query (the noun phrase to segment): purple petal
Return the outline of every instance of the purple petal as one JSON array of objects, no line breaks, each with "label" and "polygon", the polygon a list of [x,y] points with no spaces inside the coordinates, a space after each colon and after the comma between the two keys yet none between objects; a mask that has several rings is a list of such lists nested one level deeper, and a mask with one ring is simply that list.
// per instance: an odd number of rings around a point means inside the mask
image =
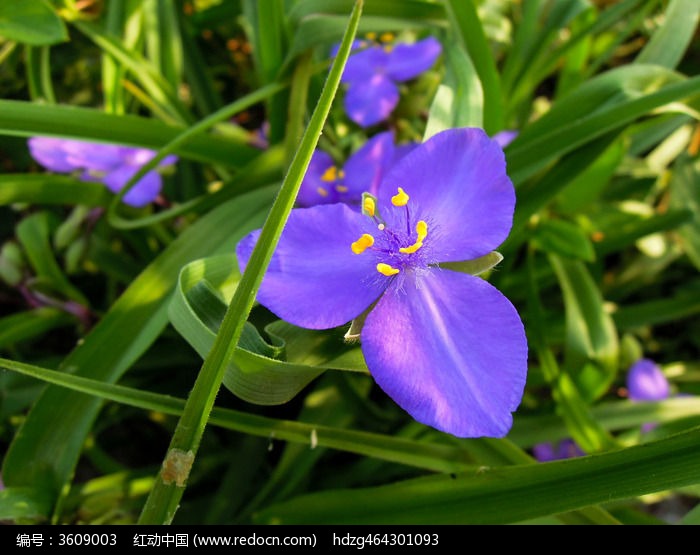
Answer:
[{"label": "purple petal", "polygon": [[414,78],[432,67],[442,51],[442,47],[439,41],[433,37],[429,37],[413,44],[396,44],[390,52],[385,67],[387,74],[394,80],[400,82],[406,81]]},{"label": "purple petal", "polygon": [[73,171],[80,168],[67,159],[67,155],[63,148],[66,140],[62,139],[46,137],[33,137],[28,140],[28,147],[32,156],[36,161],[47,169],[55,172],[66,173]]},{"label": "purple petal", "polygon": [[394,158],[392,162],[392,165],[398,162],[402,158],[411,152],[420,144],[415,142],[405,143],[406,144],[397,145],[394,150]]},{"label": "purple petal", "polygon": [[304,207],[335,202],[334,198],[331,198],[329,191],[328,183],[324,182],[321,178],[326,171],[334,165],[334,161],[330,155],[317,149],[312,155],[306,173],[303,178],[297,198],[298,205]]},{"label": "purple petal", "polygon": [[369,140],[349,158],[344,167],[345,177],[345,184],[349,189],[348,193],[359,200],[363,192],[369,192],[376,196],[379,185],[384,175],[393,164],[395,156],[394,139],[391,131],[378,134]]},{"label": "purple petal", "polygon": [[[368,253],[354,254],[349,246],[365,232],[368,219],[343,204],[328,204],[292,210],[259,291],[258,301],[281,318],[297,326],[314,329],[326,329],[345,324],[360,314],[373,303],[385,288],[389,279],[376,272],[376,259]],[[259,235],[257,230],[238,243],[237,254],[242,272],[247,264]]]},{"label": "purple petal", "polygon": [[435,135],[397,162],[380,185],[379,198],[380,207],[390,206],[390,199],[400,186],[409,196],[408,208],[415,217],[426,220],[429,226],[428,237],[434,260],[440,262],[470,260],[487,254],[497,248],[506,238],[511,228],[515,202],[514,188],[506,173],[505,157],[499,145],[478,128],[448,129]]},{"label": "purple petal", "polygon": [[68,141],[63,145],[69,161],[79,167],[100,171],[108,171],[123,164],[124,156],[124,147],[116,145],[79,141]]},{"label": "purple petal", "polygon": [[365,80],[354,81],[350,83],[345,95],[344,104],[346,112],[349,118],[362,127],[368,127],[387,119],[398,103],[399,99],[399,92],[397,86],[387,77],[379,72],[370,76]]},{"label": "purple petal", "polygon": [[554,444],[549,442],[543,442],[545,443],[540,443],[533,446],[532,449],[534,457],[540,462],[549,462],[557,459],[558,457],[555,451]]},{"label": "purple petal", "polygon": [[[125,203],[137,207],[142,207],[154,201],[160,192],[162,185],[161,175],[156,171],[151,171],[142,177],[126,194],[122,200]],[[114,193],[118,193],[138,170],[138,167],[125,165],[109,172],[104,176],[103,181],[108,188]]]},{"label": "purple petal", "polygon": [[522,397],[527,374],[527,343],[522,323],[514,307],[498,290],[480,278],[447,270],[431,269],[422,274],[417,282],[407,277],[401,286],[391,285],[368,316],[361,333],[362,349],[370,372],[382,389],[416,420],[459,437],[504,437],[512,425],[512,411],[516,410]]},{"label": "purple petal", "polygon": [[340,80],[344,83],[356,83],[360,84],[369,80],[374,75],[384,73],[384,68],[389,60],[389,55],[381,46],[371,46],[354,54],[349,57]]},{"label": "purple petal", "polygon": [[497,142],[502,148],[504,148],[509,144],[518,136],[518,131],[510,130],[504,130],[493,135],[493,140]]},{"label": "purple petal", "polygon": [[657,401],[667,399],[670,394],[670,386],[665,376],[658,366],[652,360],[646,359],[641,359],[632,365],[627,375],[627,386],[629,393],[629,398],[634,401]]},{"label": "purple petal", "polygon": [[541,443],[533,446],[533,454],[539,462],[546,462],[571,458],[586,455],[572,439],[566,438],[555,444],[551,443]]}]

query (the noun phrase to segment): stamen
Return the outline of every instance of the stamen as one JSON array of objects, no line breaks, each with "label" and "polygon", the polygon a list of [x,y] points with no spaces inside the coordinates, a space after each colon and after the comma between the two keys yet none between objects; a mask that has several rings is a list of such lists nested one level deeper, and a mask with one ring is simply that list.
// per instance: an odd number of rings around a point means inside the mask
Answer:
[{"label": "stamen", "polygon": [[339,178],[339,174],[343,174],[342,170],[339,172],[338,168],[333,165],[326,169],[322,175],[321,180],[325,182],[331,182],[335,181]]},{"label": "stamen", "polygon": [[395,39],[395,35],[393,33],[389,32],[385,32],[380,35],[380,41],[383,42],[390,42],[394,40]]},{"label": "stamen", "polygon": [[349,190],[347,186],[341,185],[336,185],[335,188],[336,191],[340,193],[345,193]]},{"label": "stamen", "polygon": [[405,247],[399,248],[399,252],[406,254],[410,254],[414,253],[423,246],[423,241],[427,236],[427,223],[421,219],[416,225],[416,231],[418,236],[416,242],[412,245]]},{"label": "stamen", "polygon": [[360,254],[364,252],[367,248],[371,247],[374,243],[374,238],[369,234],[363,234],[359,239],[351,244],[351,250],[356,254]]},{"label": "stamen", "polygon": [[407,204],[410,197],[405,193],[403,189],[399,187],[397,194],[391,197],[391,201],[394,206],[404,206]]},{"label": "stamen", "polygon": [[376,204],[373,198],[366,196],[363,201],[363,212],[371,217],[374,217],[376,212]]},{"label": "stamen", "polygon": [[382,274],[388,277],[398,274],[400,270],[389,265],[384,263],[378,263],[376,267],[377,271]]},{"label": "stamen", "polygon": [[372,40],[372,41],[376,40],[377,36],[377,33],[375,32],[369,32],[365,34],[365,36],[368,40]]},{"label": "stamen", "polygon": [[421,241],[427,237],[427,233],[428,229],[427,224],[425,221],[421,220],[419,221],[418,221],[416,225],[416,229],[418,236],[419,240]]},{"label": "stamen", "polygon": [[316,191],[319,195],[323,197],[327,197],[329,194],[327,190],[320,186],[316,189]]}]

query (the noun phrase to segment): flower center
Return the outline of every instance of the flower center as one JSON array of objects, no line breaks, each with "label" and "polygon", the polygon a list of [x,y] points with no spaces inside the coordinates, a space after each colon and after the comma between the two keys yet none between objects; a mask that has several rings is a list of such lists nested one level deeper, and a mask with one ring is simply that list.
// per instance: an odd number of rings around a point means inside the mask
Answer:
[{"label": "flower center", "polygon": [[349,189],[342,182],[345,176],[344,171],[333,164],[325,170],[320,179],[321,179],[322,184],[317,187],[316,192],[322,197],[326,198],[334,192],[342,194],[347,193]]},{"label": "flower center", "polygon": [[415,236],[410,225],[409,196],[400,186],[395,196],[391,197],[391,204],[395,207],[404,209],[404,220],[406,224],[406,231],[389,228],[379,215],[376,206],[376,200],[370,195],[365,195],[362,205],[363,213],[374,220],[380,233],[376,237],[369,233],[363,234],[349,246],[354,254],[360,255],[369,250],[375,253],[381,261],[377,263],[376,269],[379,273],[389,277],[397,274],[407,268],[423,265],[422,257],[415,255],[423,246],[428,234],[428,224],[423,220],[419,220],[415,226]]}]

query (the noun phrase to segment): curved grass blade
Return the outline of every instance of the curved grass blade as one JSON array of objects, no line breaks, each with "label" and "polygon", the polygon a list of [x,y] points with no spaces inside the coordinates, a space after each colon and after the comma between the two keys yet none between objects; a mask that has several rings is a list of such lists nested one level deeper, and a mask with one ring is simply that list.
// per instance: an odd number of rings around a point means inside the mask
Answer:
[{"label": "curved grass blade", "polygon": [[664,16],[664,22],[655,32],[635,60],[635,63],[654,64],[670,68],[675,68],[681,60],[695,33],[700,12],[700,5],[694,0],[670,0]]},{"label": "curved grass blade", "polygon": [[0,178],[0,205],[7,205],[15,203],[29,203],[35,205],[53,204],[82,205],[92,207],[107,206],[111,196],[107,189],[102,184],[80,181],[69,176],[46,174],[2,174]]},{"label": "curved grass blade", "polygon": [[68,39],[67,31],[63,22],[49,3],[44,0],[25,0],[21,2],[0,2],[0,37],[36,46],[40,46],[58,43]]},{"label": "curved grass blade", "polygon": [[483,128],[491,135],[503,129],[504,120],[502,93],[500,79],[492,52],[477,12],[475,4],[461,0],[448,0],[447,6],[451,21],[473,63],[479,78],[483,92]]},{"label": "curved grass blade", "polygon": [[534,465],[487,468],[450,477],[440,476],[410,480],[380,487],[329,491],[306,495],[261,511],[256,518],[257,523],[297,524],[485,524],[510,523],[582,508],[595,504],[612,502],[650,493],[699,484],[700,480],[700,427],[665,439],[603,454]]},{"label": "curved grass blade", "polygon": [[[188,129],[182,126],[169,125],[154,119],[131,115],[111,115],[95,109],[69,106],[60,106],[40,105],[22,101],[0,99],[0,134],[28,137],[37,136],[51,136],[120,144],[158,149],[165,143],[174,140]],[[259,150],[244,143],[221,135],[211,136],[202,134],[192,138],[176,152],[180,156],[207,163],[218,164],[227,167],[239,167],[247,163],[260,154]]]}]

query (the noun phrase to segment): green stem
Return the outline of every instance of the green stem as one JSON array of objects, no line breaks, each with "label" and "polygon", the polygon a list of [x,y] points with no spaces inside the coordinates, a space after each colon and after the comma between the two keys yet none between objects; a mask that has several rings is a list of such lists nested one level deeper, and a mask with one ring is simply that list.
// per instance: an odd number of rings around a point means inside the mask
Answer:
[{"label": "green stem", "polygon": [[232,357],[263,276],[296,198],[297,193],[331,106],[358,27],[362,6],[362,0],[357,0],[339,50],[297,153],[264,225],[260,237],[227,311],[210,353],[206,358],[192,390],[174,434],[160,474],[148,499],[139,520],[140,524],[162,524],[171,522],[183,495],[187,478],[228,363]]}]

